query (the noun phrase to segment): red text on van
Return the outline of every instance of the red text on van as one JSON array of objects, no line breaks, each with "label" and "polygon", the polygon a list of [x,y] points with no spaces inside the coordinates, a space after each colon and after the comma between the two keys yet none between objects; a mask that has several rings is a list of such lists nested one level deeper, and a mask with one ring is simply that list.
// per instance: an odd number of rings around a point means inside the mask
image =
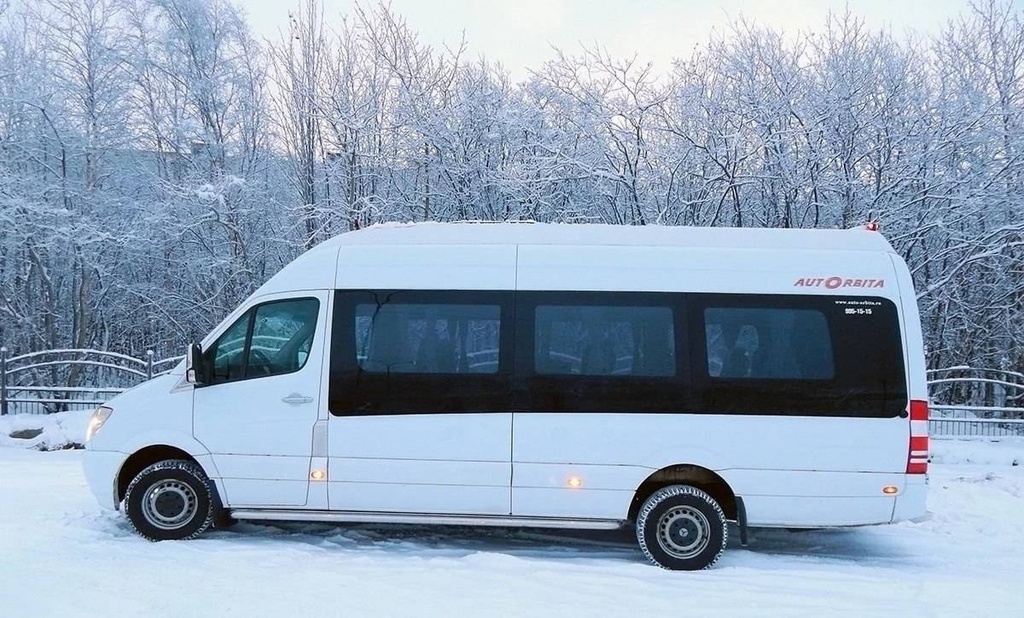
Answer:
[{"label": "red text on van", "polygon": [[834,277],[802,278],[798,279],[794,284],[795,287],[824,287],[828,289],[849,288],[883,288],[885,285],[885,279],[856,279],[833,276]]}]

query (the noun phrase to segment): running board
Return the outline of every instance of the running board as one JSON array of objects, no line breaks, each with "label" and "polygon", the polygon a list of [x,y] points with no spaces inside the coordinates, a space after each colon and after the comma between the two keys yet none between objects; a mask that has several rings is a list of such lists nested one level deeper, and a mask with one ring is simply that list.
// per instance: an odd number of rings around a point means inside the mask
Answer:
[{"label": "running board", "polygon": [[274,509],[232,509],[229,516],[239,520],[287,521],[305,522],[406,524],[515,527],[600,530],[617,530],[627,523],[621,520],[524,517],[477,515],[404,513]]}]

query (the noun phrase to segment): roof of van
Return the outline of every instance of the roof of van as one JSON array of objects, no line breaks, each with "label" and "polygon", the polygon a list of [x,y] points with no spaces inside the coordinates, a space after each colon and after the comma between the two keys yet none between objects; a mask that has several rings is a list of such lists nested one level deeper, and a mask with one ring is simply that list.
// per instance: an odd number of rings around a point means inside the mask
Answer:
[{"label": "roof of van", "polygon": [[456,223],[385,223],[342,234],[324,242],[320,249],[350,245],[572,245],[595,246],[662,246],[767,249],[789,249],[893,252],[892,247],[880,233],[861,228],[845,230],[660,226],[654,225],[641,226],[518,222],[511,223],[460,222]]}]

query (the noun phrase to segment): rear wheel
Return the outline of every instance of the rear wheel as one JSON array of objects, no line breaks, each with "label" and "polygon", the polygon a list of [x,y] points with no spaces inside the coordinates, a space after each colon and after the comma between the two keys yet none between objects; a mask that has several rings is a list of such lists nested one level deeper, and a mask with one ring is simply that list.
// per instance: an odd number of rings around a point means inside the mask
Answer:
[{"label": "rear wheel", "polygon": [[206,475],[196,463],[185,460],[165,460],[151,465],[140,472],[128,486],[125,497],[125,513],[133,528],[143,537],[153,541],[190,539],[200,534],[211,525],[213,518],[212,502]]},{"label": "rear wheel", "polygon": [[726,547],[728,530],[725,515],[718,503],[705,492],[695,487],[684,485],[674,485],[657,490],[644,502],[637,515],[636,532],[639,545],[646,556],[655,564],[663,568],[673,570],[699,570],[708,568],[716,562]]}]

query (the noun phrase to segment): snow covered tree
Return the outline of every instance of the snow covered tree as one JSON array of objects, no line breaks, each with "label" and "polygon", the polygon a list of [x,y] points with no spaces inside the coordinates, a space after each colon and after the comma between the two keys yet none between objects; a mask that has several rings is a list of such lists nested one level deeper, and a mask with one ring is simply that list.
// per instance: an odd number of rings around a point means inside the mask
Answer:
[{"label": "snow covered tree", "polygon": [[384,221],[490,219],[717,226],[850,227],[876,218],[911,266],[918,287],[931,367],[962,364],[1024,370],[1024,14],[1009,0],[978,0],[934,38],[871,30],[853,10],[832,15],[814,32],[784,33],[742,19],[679,58],[664,75],[631,58],[615,58],[599,47],[565,51],[517,84],[502,65],[485,58],[467,61],[465,44],[439,50],[423,43],[405,20],[386,5],[359,5],[347,15],[327,15],[321,0],[305,0],[292,14],[281,8],[281,37],[265,45],[256,41],[232,0],[48,0],[11,4],[0,0],[0,344],[19,350],[80,346],[171,355],[206,332],[256,286],[301,251],[337,233]]}]

